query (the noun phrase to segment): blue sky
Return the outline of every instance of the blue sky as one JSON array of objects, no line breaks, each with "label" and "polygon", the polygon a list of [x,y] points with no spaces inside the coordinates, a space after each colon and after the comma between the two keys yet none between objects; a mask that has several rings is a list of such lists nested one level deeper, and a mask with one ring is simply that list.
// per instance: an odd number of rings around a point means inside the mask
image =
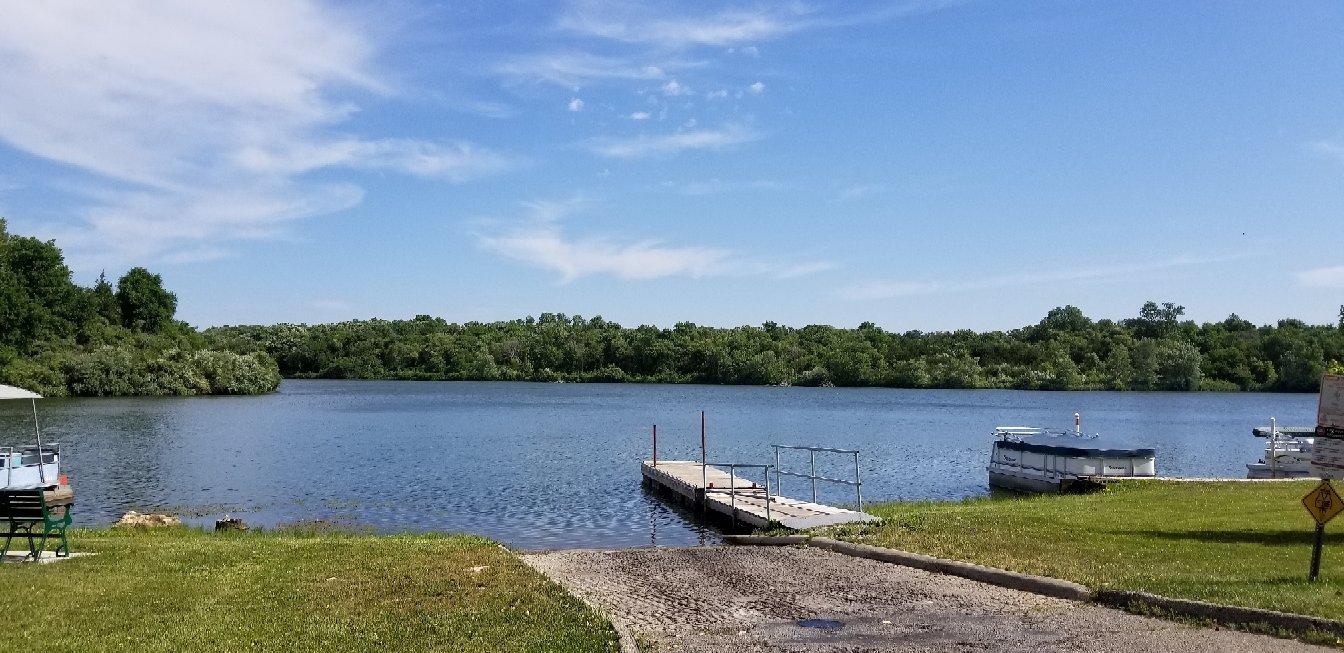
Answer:
[{"label": "blue sky", "polygon": [[285,1],[225,3],[8,3],[0,30],[0,212],[16,231],[58,239],[82,283],[141,264],[161,273],[180,298],[179,316],[198,325],[437,315],[454,321],[506,319],[549,311],[603,316],[626,324],[857,324],[868,319],[890,329],[1014,328],[1070,302],[1095,317],[1130,317],[1146,299],[1181,302],[1193,318],[1215,320],[1234,312],[1259,323],[1286,317],[1333,323],[1344,297],[1344,6],[1339,3],[1000,2],[780,3],[332,3]]}]

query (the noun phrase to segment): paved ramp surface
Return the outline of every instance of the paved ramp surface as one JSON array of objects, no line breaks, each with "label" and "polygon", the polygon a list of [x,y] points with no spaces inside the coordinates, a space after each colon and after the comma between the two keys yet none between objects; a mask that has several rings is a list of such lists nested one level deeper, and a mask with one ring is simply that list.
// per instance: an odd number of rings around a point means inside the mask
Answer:
[{"label": "paved ramp surface", "polygon": [[[1325,651],[1329,649],[1264,636],[1195,627],[989,585],[965,579],[808,548],[776,547],[710,547],[682,549],[642,549],[611,551],[573,550],[523,555],[524,560],[602,610],[637,639],[657,651],[736,653],[773,651],[826,652],[895,651],[1120,651],[1126,653],[1184,651]],[[804,628],[797,623],[808,618],[843,622],[839,628]]]}]

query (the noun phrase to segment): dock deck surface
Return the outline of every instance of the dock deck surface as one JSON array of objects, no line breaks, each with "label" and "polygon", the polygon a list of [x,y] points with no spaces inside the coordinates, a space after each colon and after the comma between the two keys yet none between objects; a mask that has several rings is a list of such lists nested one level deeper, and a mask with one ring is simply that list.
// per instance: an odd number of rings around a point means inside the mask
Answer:
[{"label": "dock deck surface", "polygon": [[[846,523],[877,522],[878,518],[863,512],[775,495],[770,496],[769,515],[767,520],[765,479],[763,475],[754,478],[746,477],[741,471],[731,478],[727,471],[711,465],[704,470],[698,461],[660,460],[655,465],[653,461],[644,461],[641,466],[642,475],[646,482],[676,494],[692,502],[698,502],[703,495],[704,508],[752,526],[765,527],[769,521],[791,529],[802,529]],[[736,493],[729,489],[736,486]]]}]

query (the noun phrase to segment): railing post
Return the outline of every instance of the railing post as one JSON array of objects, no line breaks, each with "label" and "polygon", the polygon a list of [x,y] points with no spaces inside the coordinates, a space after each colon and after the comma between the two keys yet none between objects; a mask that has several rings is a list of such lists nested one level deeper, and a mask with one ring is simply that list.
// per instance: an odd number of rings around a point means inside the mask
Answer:
[{"label": "railing post", "polygon": [[652,444],[653,448],[652,455],[652,466],[657,468],[657,428],[655,423],[652,427]]},{"label": "railing post", "polygon": [[771,499],[769,477],[770,468],[767,464],[765,468],[765,492],[767,528],[772,520],[771,511]]},{"label": "railing post", "polygon": [[855,463],[855,486],[859,513],[863,511],[863,506],[861,490],[861,483],[859,461],[859,455],[857,450],[854,455]]},{"label": "railing post", "polygon": [[810,473],[811,479],[812,503],[817,503],[816,479],[815,460],[815,450],[809,450],[811,470]]},{"label": "railing post", "polygon": [[774,452],[775,483],[775,490],[776,494],[780,494],[780,483],[781,477],[779,471],[780,471],[779,458],[779,445],[772,445]]},{"label": "railing post", "polygon": [[735,464],[729,464],[730,486],[730,508],[733,527],[736,528],[737,524],[737,513],[735,503],[736,490],[735,489]]}]

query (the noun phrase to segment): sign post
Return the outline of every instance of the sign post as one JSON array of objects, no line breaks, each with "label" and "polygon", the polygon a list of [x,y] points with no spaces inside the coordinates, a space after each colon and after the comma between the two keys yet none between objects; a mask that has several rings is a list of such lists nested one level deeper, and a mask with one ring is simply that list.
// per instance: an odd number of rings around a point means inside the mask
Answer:
[{"label": "sign post", "polygon": [[1309,581],[1315,581],[1319,575],[1324,536],[1325,525],[1332,519],[1344,510],[1344,501],[1332,486],[1329,480],[1323,480],[1319,485],[1305,496],[1302,501],[1303,505],[1316,522],[1315,535],[1309,573]]}]

